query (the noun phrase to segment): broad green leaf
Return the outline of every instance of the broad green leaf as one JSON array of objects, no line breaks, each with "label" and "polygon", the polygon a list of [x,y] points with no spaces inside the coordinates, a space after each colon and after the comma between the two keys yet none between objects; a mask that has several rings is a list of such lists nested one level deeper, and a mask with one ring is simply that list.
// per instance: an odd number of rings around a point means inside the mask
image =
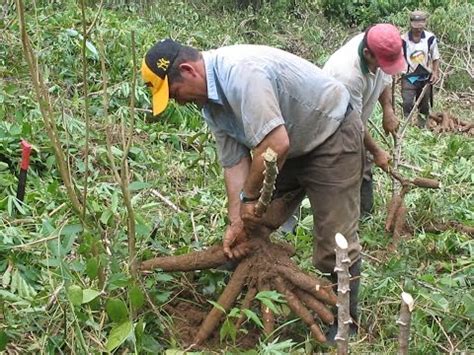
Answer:
[{"label": "broad green leaf", "polygon": [[98,59],[99,57],[98,50],[96,48],[90,41],[86,40],[86,47],[89,51],[94,59]]},{"label": "broad green leaf", "polygon": [[449,309],[450,305],[448,300],[440,294],[436,293],[434,293],[431,295],[431,299],[435,302],[436,305],[445,311],[446,311]]},{"label": "broad green leaf", "polygon": [[261,302],[266,306],[273,312],[276,314],[279,314],[280,312],[273,302],[270,299],[264,298],[259,301]]},{"label": "broad green leaf", "polygon": [[164,292],[159,292],[155,297],[156,301],[161,304],[162,304],[169,300],[170,296],[171,296],[171,292],[169,291],[162,291]]},{"label": "broad green leaf", "polygon": [[0,351],[4,351],[9,340],[7,335],[4,331],[0,331]]},{"label": "broad green leaf", "polygon": [[61,231],[61,235],[72,235],[77,234],[83,231],[83,229],[82,225],[78,224],[68,224],[70,225],[66,225]]},{"label": "broad green leaf", "polygon": [[229,318],[233,317],[237,317],[240,316],[240,312],[241,313],[239,308],[232,308],[229,313],[228,316]]},{"label": "broad green leaf", "polygon": [[245,315],[246,315],[248,319],[252,320],[255,324],[261,328],[263,328],[263,324],[261,320],[259,318],[254,312],[249,309],[244,309],[243,311]]},{"label": "broad green leaf", "polygon": [[2,286],[3,288],[7,288],[10,283],[11,277],[11,272],[8,268],[3,275],[2,278]]},{"label": "broad green leaf", "polygon": [[74,305],[78,305],[82,304],[83,298],[83,291],[81,287],[77,285],[71,285],[68,289],[67,294],[68,292],[68,297],[72,304]]},{"label": "broad green leaf", "polygon": [[137,349],[141,349],[143,341],[144,334],[145,324],[142,318],[135,324],[134,332],[136,341]]},{"label": "broad green leaf", "polygon": [[212,304],[215,308],[219,309],[221,312],[226,313],[225,309],[219,304],[217,302],[210,300],[207,301]]},{"label": "broad green leaf", "polygon": [[109,299],[106,304],[106,309],[107,313],[113,322],[120,323],[127,319],[128,317],[128,312],[127,308],[125,304],[122,300],[118,299]]},{"label": "broad green leaf", "polygon": [[111,210],[109,209],[105,209],[102,213],[102,214],[100,218],[100,222],[106,225],[113,214]]},{"label": "broad green leaf", "polygon": [[237,330],[234,324],[230,319],[226,319],[223,324],[220,331],[220,339],[221,343],[227,336],[230,336],[233,342],[235,342],[237,333]]},{"label": "broad green leaf", "polygon": [[155,275],[155,277],[157,281],[166,282],[172,281],[174,278],[173,276],[167,273],[159,273]]},{"label": "broad green leaf", "polygon": [[129,184],[129,190],[132,191],[137,191],[148,188],[152,186],[150,183],[138,181],[135,181]]},{"label": "broad green leaf", "polygon": [[134,285],[129,291],[129,297],[132,307],[136,310],[142,307],[144,303],[144,296],[141,290],[138,286]]},{"label": "broad green leaf", "polygon": [[98,275],[99,263],[96,257],[92,257],[88,259],[86,265],[86,272],[89,278],[91,279],[95,279],[97,276]]},{"label": "broad green leaf", "polygon": [[65,30],[66,34],[67,34],[72,37],[75,37],[79,35],[78,31],[77,31],[74,29],[67,29]]},{"label": "broad green leaf", "polygon": [[256,299],[260,300],[264,299],[268,299],[281,303],[285,302],[281,294],[275,291],[261,291],[256,295]]},{"label": "broad green leaf", "polygon": [[132,331],[132,321],[126,321],[115,326],[110,332],[106,345],[106,349],[110,352],[118,347],[128,338]]},{"label": "broad green leaf", "polygon": [[464,314],[471,319],[474,320],[474,298],[472,295],[466,294],[463,297],[462,301],[464,306]]},{"label": "broad green leaf", "polygon": [[4,301],[13,302],[25,302],[25,300],[18,296],[13,293],[9,292],[10,291],[2,290],[0,288],[0,300]]},{"label": "broad green leaf", "polygon": [[94,299],[98,296],[99,296],[100,292],[96,290],[90,289],[84,289],[83,291],[83,295],[82,304],[88,303]]}]

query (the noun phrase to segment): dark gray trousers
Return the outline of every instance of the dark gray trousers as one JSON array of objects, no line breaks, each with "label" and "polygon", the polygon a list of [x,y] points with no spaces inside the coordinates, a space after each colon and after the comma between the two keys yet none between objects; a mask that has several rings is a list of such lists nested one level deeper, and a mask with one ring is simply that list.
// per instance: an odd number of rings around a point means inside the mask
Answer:
[{"label": "dark gray trousers", "polygon": [[365,158],[363,144],[364,129],[362,121],[356,112],[352,111],[343,121],[337,131],[322,144],[306,155],[287,160],[278,176],[276,184],[276,197],[290,191],[303,190],[303,194],[297,196],[301,200],[306,193],[311,203],[315,225],[314,236],[313,265],[323,272],[333,273],[335,262],[335,235],[338,231],[345,236],[349,244],[349,256],[354,263],[360,258],[360,252],[361,248],[358,237],[358,223],[360,212],[360,187]]}]

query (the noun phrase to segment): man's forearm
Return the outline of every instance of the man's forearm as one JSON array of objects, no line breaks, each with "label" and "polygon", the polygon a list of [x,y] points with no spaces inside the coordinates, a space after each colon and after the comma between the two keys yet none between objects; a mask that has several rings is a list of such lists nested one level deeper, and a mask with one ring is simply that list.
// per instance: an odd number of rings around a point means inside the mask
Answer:
[{"label": "man's forearm", "polygon": [[379,97],[379,102],[381,105],[384,113],[388,113],[389,111],[393,111],[392,100],[392,91],[390,86],[386,86],[384,90],[382,92]]},{"label": "man's forearm", "polygon": [[243,190],[248,197],[258,197],[262,186],[264,175],[264,161],[262,154],[267,150],[265,149],[270,148],[278,155],[278,168],[282,167],[286,158],[289,148],[289,138],[285,127],[281,125],[268,134],[265,138],[253,151],[253,157],[249,173],[244,185]]},{"label": "man's forearm", "polygon": [[433,60],[432,65],[432,72],[437,76],[439,76],[439,60]]},{"label": "man's forearm", "polygon": [[243,157],[238,164],[232,167],[224,169],[224,178],[226,186],[226,190],[228,199],[228,216],[231,224],[232,223],[240,219],[240,201],[239,194],[242,189],[247,178],[251,163],[250,157]]},{"label": "man's forearm", "polygon": [[376,155],[381,149],[371,135],[368,130],[368,129],[365,130],[364,139],[364,143],[366,150],[368,150],[372,155]]}]

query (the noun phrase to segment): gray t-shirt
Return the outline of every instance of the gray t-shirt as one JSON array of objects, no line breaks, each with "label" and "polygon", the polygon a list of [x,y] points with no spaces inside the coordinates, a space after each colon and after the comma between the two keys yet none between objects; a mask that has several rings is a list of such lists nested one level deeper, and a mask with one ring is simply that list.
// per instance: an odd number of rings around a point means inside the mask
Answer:
[{"label": "gray t-shirt", "polygon": [[249,155],[249,151],[259,144],[273,129],[284,124],[289,135],[290,145],[288,158],[304,155],[322,143],[335,132],[344,118],[350,98],[349,93],[343,85],[306,60],[281,50],[265,46],[249,45],[236,45],[203,52],[207,78],[208,102],[203,108],[203,116],[214,135],[217,143],[220,160],[224,167],[231,167],[238,163],[242,157]]}]

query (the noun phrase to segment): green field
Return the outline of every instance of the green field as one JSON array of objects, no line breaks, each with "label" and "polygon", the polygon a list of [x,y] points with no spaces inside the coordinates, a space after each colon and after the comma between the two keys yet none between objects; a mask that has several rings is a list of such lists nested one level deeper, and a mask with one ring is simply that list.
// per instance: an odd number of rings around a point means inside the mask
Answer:
[{"label": "green field", "polygon": [[[131,264],[158,255],[175,255],[202,249],[221,241],[227,223],[225,188],[213,138],[196,107],[171,104],[161,121],[151,122],[148,90],[140,79],[139,68],[145,51],[158,40],[168,36],[203,50],[236,43],[254,43],[271,45],[296,53],[321,67],[332,52],[371,22],[392,22],[406,30],[407,13],[418,5],[431,13],[430,28],[440,39],[442,77],[435,95],[435,111],[448,111],[465,121],[473,121],[472,35],[474,7],[470,1],[350,1],[284,0],[262,1],[259,9],[239,7],[232,1],[120,1],[98,2],[52,1],[29,1],[24,4],[26,31],[44,86],[38,98],[22,45],[17,2],[6,0],[0,11],[0,301],[0,354],[48,353],[156,353],[180,354],[187,346],[178,314],[187,317],[208,309],[226,285],[230,272],[221,270],[186,273],[136,273]],[[415,300],[411,329],[411,354],[426,354],[474,351],[474,241],[469,235],[450,230],[440,233],[427,233],[422,227],[429,222],[455,221],[474,226],[474,146],[472,136],[453,133],[437,134],[409,125],[404,139],[401,172],[408,177],[422,176],[439,179],[443,187],[437,190],[414,189],[407,194],[408,222],[415,234],[402,239],[395,250],[390,249],[391,237],[383,230],[392,188],[391,178],[377,168],[375,172],[375,212],[359,224],[364,256],[361,297],[361,332],[350,344],[351,353],[396,353],[398,348],[398,318],[401,291],[411,292]],[[235,338],[232,327],[238,309],[230,311],[209,348],[216,353],[280,354],[334,351],[313,341],[306,328],[274,294],[268,297],[281,311],[277,332],[270,338],[258,337],[259,309],[254,309],[257,320],[249,320]],[[304,203],[295,235],[274,235],[291,243],[297,250],[295,258],[301,268],[312,272],[312,220],[308,203]],[[16,200],[21,139],[27,139],[33,146],[24,205]],[[394,142],[372,130],[373,136],[389,151]],[[377,127],[381,127],[381,113],[378,108],[371,119]],[[396,90],[397,114],[401,113],[400,91]],[[88,33],[87,42],[83,41],[84,27]]]}]

